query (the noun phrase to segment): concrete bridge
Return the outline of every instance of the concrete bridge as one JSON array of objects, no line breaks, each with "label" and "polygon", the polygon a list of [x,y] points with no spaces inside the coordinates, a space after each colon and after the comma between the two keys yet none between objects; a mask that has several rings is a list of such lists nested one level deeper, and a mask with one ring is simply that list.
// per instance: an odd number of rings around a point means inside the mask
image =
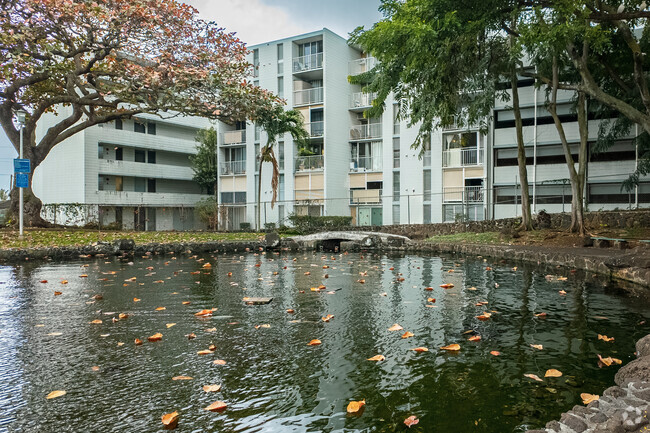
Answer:
[{"label": "concrete bridge", "polygon": [[340,250],[341,242],[353,242],[359,244],[360,247],[372,248],[380,244],[395,245],[402,245],[410,240],[409,238],[404,236],[385,233],[358,231],[327,231],[303,236],[291,237],[294,241],[305,244],[310,243],[320,243],[323,249],[329,251],[335,251]]}]

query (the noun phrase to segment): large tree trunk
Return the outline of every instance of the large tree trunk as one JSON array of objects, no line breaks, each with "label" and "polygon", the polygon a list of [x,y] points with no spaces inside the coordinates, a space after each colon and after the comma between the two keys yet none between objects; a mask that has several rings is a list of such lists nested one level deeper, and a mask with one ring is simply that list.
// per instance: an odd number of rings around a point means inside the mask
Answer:
[{"label": "large tree trunk", "polygon": [[523,134],[523,124],[520,109],[518,90],[518,79],[516,70],[513,66],[511,73],[511,84],[513,109],[515,120],[518,155],[517,154],[520,181],[521,185],[522,223],[520,230],[528,231],[533,229],[532,222],[531,208],[529,188],[527,173],[526,159],[526,155]]},{"label": "large tree trunk", "polygon": [[[53,225],[41,217],[42,201],[34,195],[32,188],[32,182],[34,166],[32,166],[32,172],[29,176],[29,187],[24,189],[23,193],[24,203],[24,227],[50,227]],[[11,220],[17,227],[19,224],[19,188],[13,187],[10,193],[10,197],[11,201],[10,206]]]}]

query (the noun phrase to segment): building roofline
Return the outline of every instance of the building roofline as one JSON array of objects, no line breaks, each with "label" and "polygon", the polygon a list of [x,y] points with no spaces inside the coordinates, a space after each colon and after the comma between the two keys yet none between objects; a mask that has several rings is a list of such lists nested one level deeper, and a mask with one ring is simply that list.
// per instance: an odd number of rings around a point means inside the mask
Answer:
[{"label": "building roofline", "polygon": [[248,46],[247,47],[248,49],[252,49],[276,43],[283,41],[287,41],[297,39],[304,39],[326,33],[328,33],[344,40],[347,42],[348,39],[344,37],[325,27],[324,28],[310,32],[305,33],[274,40],[264,42]]}]

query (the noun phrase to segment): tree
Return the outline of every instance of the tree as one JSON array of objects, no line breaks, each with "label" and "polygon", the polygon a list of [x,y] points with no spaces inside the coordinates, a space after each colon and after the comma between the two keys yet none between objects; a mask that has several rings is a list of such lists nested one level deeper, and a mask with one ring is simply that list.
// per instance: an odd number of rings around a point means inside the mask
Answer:
[{"label": "tree", "polygon": [[523,229],[530,229],[532,225],[521,117],[518,101],[517,84],[521,52],[513,41],[513,31],[506,23],[518,22],[521,11],[517,1],[501,0],[486,0],[479,2],[471,0],[382,0],[381,9],[386,17],[368,30],[359,27],[352,35],[350,43],[358,45],[378,59],[379,63],[373,70],[349,79],[354,84],[362,84],[365,91],[378,93],[371,109],[366,113],[368,117],[376,117],[384,111],[386,98],[392,93],[395,99],[404,102],[402,116],[408,118],[409,126],[419,125],[419,132],[413,146],[423,148],[424,139],[436,128],[456,125],[461,128],[478,123],[482,132],[486,132],[496,99],[506,100],[510,97],[505,90],[497,90],[502,82],[510,82],[517,130],[522,201]]},{"label": "tree", "polygon": [[[256,117],[257,113],[277,103],[277,97],[245,80],[251,73],[251,65],[244,59],[247,52],[244,44],[232,33],[228,33],[214,23],[200,20],[196,10],[174,0],[0,0],[0,124],[16,149],[19,145],[19,131],[13,121],[14,111],[22,109],[28,113],[24,128],[25,154],[35,169],[43,162],[53,147],[77,133],[97,124],[135,116],[142,113],[172,113],[222,119],[229,122]],[[30,186],[25,192],[26,223],[32,225],[47,224],[40,216],[41,202],[34,196]],[[59,114],[58,119],[38,140],[35,132],[38,124],[46,114]],[[16,194],[12,192],[12,210],[17,211]]]},{"label": "tree", "polygon": [[218,155],[218,135],[213,126],[208,129],[204,129],[199,131],[196,138],[197,144],[197,154],[190,156],[191,165],[194,173],[193,180],[199,184],[205,190],[214,194],[214,215],[210,221],[213,225],[213,229],[216,230],[218,222],[218,211],[215,204],[218,203],[218,182],[219,178]]},{"label": "tree", "polygon": [[0,201],[5,201],[9,199],[9,195],[8,191],[4,189],[0,189]]},{"label": "tree", "polygon": [[304,121],[301,113],[296,110],[285,111],[282,106],[277,106],[272,109],[261,112],[256,122],[266,131],[267,139],[265,146],[261,149],[259,159],[260,157],[258,180],[258,187],[256,217],[256,226],[258,230],[261,228],[261,201],[262,169],[264,161],[272,163],[273,171],[271,184],[272,188],[272,197],[271,206],[273,208],[277,198],[277,192],[280,176],[278,163],[273,148],[279,137],[287,133],[291,134],[295,143],[300,148],[305,147],[309,140],[309,134],[305,128]]}]

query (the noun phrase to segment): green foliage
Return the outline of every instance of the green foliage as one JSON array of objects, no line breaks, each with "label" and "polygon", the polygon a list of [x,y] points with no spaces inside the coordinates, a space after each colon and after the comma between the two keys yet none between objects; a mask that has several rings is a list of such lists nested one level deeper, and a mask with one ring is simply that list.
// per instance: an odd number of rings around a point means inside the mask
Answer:
[{"label": "green foliage", "polygon": [[287,217],[297,231],[303,233],[349,227],[351,227],[352,217],[346,216],[313,216],[291,215]]},{"label": "green foliage", "polygon": [[200,130],[197,134],[196,140],[198,143],[196,146],[197,154],[189,156],[194,174],[193,180],[209,193],[214,193],[214,189],[219,179],[218,156],[218,135],[213,126],[208,129]]},{"label": "green foliage", "polygon": [[216,228],[218,221],[218,205],[214,198],[210,196],[210,198],[203,199],[196,203],[195,207],[195,211],[199,219],[203,222],[209,227]]},{"label": "green foliage", "polygon": [[9,199],[9,191],[8,191],[4,189],[0,189],[0,201],[5,201]]},{"label": "green foliage", "polygon": [[244,222],[240,223],[240,230],[244,232],[249,232],[251,229],[251,224],[247,222]]}]

